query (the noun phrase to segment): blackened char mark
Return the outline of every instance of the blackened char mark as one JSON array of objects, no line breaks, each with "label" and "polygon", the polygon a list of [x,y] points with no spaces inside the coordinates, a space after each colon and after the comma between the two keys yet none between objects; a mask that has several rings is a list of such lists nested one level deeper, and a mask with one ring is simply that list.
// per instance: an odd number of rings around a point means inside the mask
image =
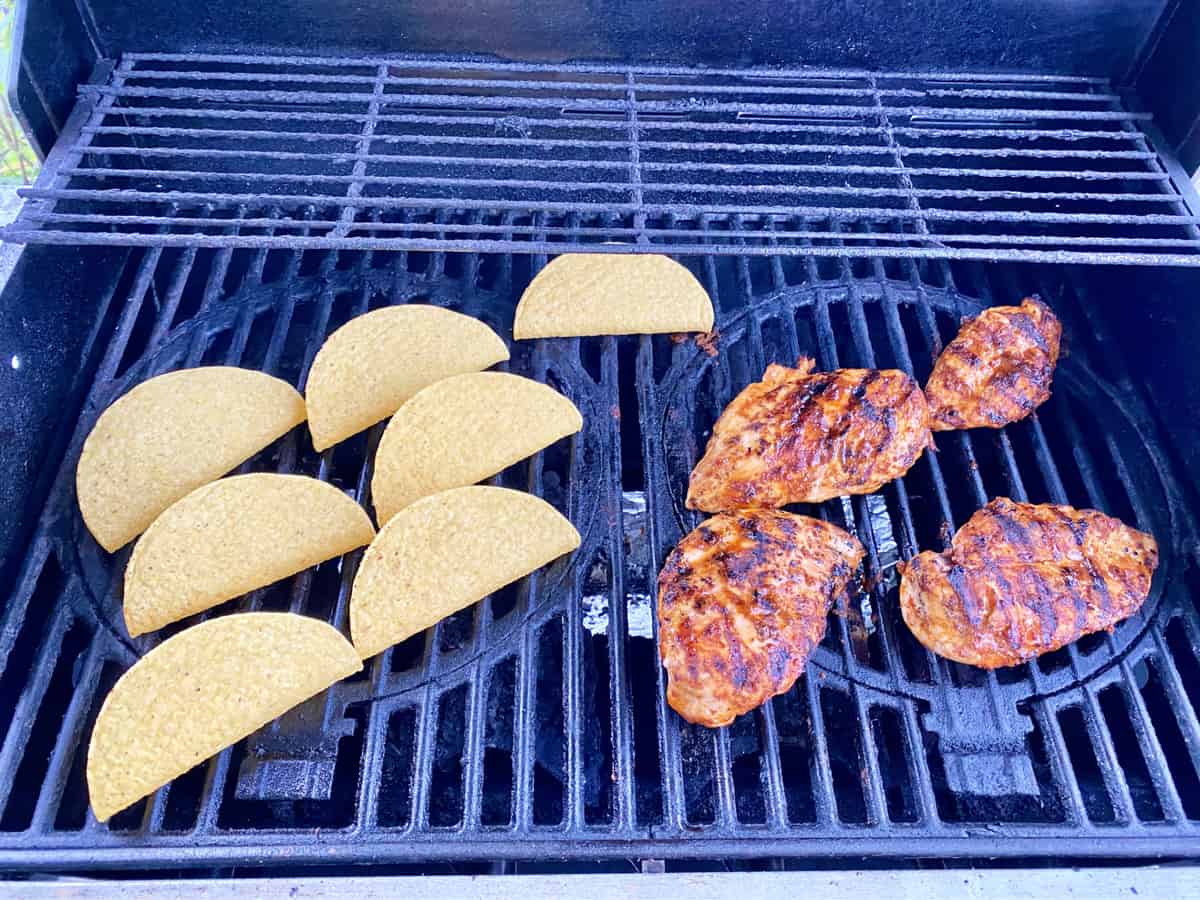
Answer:
[{"label": "blackened char mark", "polygon": [[[982,359],[974,352],[966,341],[955,338],[941,352],[938,359],[945,357],[954,357],[962,361],[965,370],[972,371],[982,365]],[[966,384],[959,378],[960,384]]]},{"label": "blackened char mark", "polygon": [[775,687],[781,686],[788,675],[792,657],[785,643],[774,643],[768,650],[768,664],[771,681]]},{"label": "blackened char mark", "polygon": [[[862,425],[862,419],[877,425],[878,439],[873,446],[869,444],[852,456],[846,453],[841,454],[840,458],[845,467],[845,474],[860,482],[871,482],[876,463],[886,458],[885,452],[894,441],[896,434],[896,418],[893,406],[903,405],[910,401],[912,391],[917,385],[905,376],[898,385],[891,381],[885,382],[888,388],[888,400],[893,400],[891,387],[897,387],[898,401],[882,409],[868,398],[869,389],[884,376],[880,370],[866,370],[855,387],[848,392],[853,402],[846,403],[828,432],[827,438],[831,441],[843,439],[852,426]],[[908,460],[909,465],[914,462],[915,458]]]},{"label": "blackened char mark", "polygon": [[1030,314],[1022,310],[1018,310],[1008,317],[1013,327],[1039,348],[1042,353],[1050,355],[1051,349],[1045,335]]},{"label": "blackened char mark", "polygon": [[[1054,643],[1058,630],[1061,610],[1054,592],[1035,567],[1021,567],[1016,570],[1021,596],[1030,604],[1039,624],[1041,646],[1048,646]],[[1005,498],[1000,498],[991,502],[986,509],[991,519],[996,523],[1018,558],[1025,562],[1035,562],[1044,551],[1030,528],[1025,525],[1015,504]],[[1075,634],[1082,625],[1084,611],[1081,597],[1072,592],[1072,598],[1075,609]],[[998,601],[1009,608],[1014,605],[1014,594],[1008,582],[1003,582],[1002,598]],[[1001,567],[996,565],[989,553],[987,570],[989,576],[1002,581]],[[1014,642],[1014,647],[1019,646],[1019,642]]]},{"label": "blackened char mark", "polygon": [[752,576],[759,565],[761,560],[760,548],[756,546],[744,551],[726,552],[714,556],[714,561],[720,564],[724,572],[724,577],[729,584],[740,584]]},{"label": "blackened char mark", "polygon": [[721,615],[724,627],[724,635],[730,658],[730,677],[732,686],[739,691],[746,686],[750,679],[750,674],[747,662],[742,652],[742,643],[740,639],[729,608],[721,607]]},{"label": "blackened char mark", "polygon": [[[1074,520],[1060,507],[1053,507],[1055,513],[1070,532],[1079,552],[1096,594],[1102,605],[1106,619],[1110,618],[1114,610],[1114,602],[1105,580],[1096,568],[1094,561],[1085,550],[1085,545],[1088,528],[1088,523],[1086,519],[1079,521]],[[1086,617],[1086,603],[1081,612],[1081,617]],[[1081,620],[1081,626],[1086,619]]]},{"label": "blackened char mark", "polygon": [[[863,409],[867,416],[882,426],[878,443],[865,454],[869,476],[873,471],[875,463],[884,458],[885,450],[894,442],[896,435],[896,418],[894,406],[886,407],[881,410],[869,401],[864,400]],[[913,391],[918,389],[915,382],[905,376],[899,401],[895,406],[904,406],[913,401]],[[904,461],[903,469],[907,471],[915,461],[916,457],[923,450],[923,445],[917,443]]]},{"label": "blackened char mark", "polygon": [[830,426],[826,434],[827,439],[832,441],[842,438],[854,422],[857,414],[864,406],[863,402],[867,390],[871,384],[878,380],[881,374],[878,370],[864,370],[864,375],[860,376],[858,383],[847,391],[852,401],[844,403],[836,419]]},{"label": "blackened char mark", "polygon": [[983,624],[983,612],[982,607],[969,583],[969,576],[964,567],[956,563],[950,563],[946,573],[947,580],[954,592],[966,617],[971,624],[978,627]]},{"label": "blackened char mark", "polygon": [[1024,523],[1015,515],[1016,509],[1010,505],[994,501],[987,507],[991,517],[997,524],[1004,535],[1017,549],[1017,554],[1023,561],[1032,561],[1035,557],[1035,551]]},{"label": "blackened char mark", "polygon": [[[811,410],[817,399],[826,392],[836,379],[828,373],[814,376],[807,376],[810,380],[806,383],[804,391],[799,394],[793,393],[791,400],[791,409],[788,419],[791,428],[787,430],[792,434],[798,435],[800,427]],[[788,386],[784,385],[775,390],[787,390]]]}]

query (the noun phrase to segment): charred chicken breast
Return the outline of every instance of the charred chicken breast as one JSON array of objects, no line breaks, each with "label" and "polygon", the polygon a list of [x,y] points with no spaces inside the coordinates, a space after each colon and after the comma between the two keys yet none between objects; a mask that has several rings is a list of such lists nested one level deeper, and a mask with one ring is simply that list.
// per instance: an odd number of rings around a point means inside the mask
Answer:
[{"label": "charred chicken breast", "polygon": [[788,690],[800,675],[811,651],[824,635],[828,611],[865,555],[861,544],[844,530],[823,521],[776,510],[746,510],[711,517],[682,539],[667,558],[659,578],[659,648],[668,676],[667,702],[686,720],[711,727],[727,726],[737,716]]},{"label": "charred chicken breast", "polygon": [[760,382],[749,385],[726,407],[714,426],[705,454],[692,472],[686,504],[690,508],[714,512],[744,508],[770,508],[795,503],[816,503],[841,495],[870,493],[905,473],[932,441],[926,399],[916,382],[900,370],[844,369],[813,374],[813,360],[803,358],[795,369],[772,363]]},{"label": "charred chicken breast", "polygon": [[1102,513],[1059,505],[1019,503],[999,497],[977,512],[954,536],[950,549],[944,553],[922,552],[901,568],[900,604],[903,618],[917,639],[932,651],[950,659],[988,669],[1014,665],[1060,648],[1084,635],[1106,629],[1137,611],[1147,598],[1159,556],[1154,538]]},{"label": "charred chicken breast", "polygon": [[958,335],[946,346],[935,363],[925,390],[930,406],[931,426],[934,430],[951,430],[984,427],[998,428],[1021,419],[1049,398],[1051,382],[1060,349],[1061,323],[1041,300],[1026,298],[1019,307],[1005,306],[989,308],[963,325]]}]

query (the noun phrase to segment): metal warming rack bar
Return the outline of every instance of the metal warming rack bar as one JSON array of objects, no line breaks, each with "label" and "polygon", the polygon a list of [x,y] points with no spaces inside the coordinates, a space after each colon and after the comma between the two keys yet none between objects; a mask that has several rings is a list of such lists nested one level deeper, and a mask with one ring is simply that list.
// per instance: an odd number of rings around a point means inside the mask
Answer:
[{"label": "metal warming rack bar", "polygon": [[1200,207],[1187,179],[1157,141],[1152,121],[1102,79],[1045,75],[928,74],[796,69],[704,69],[447,61],[407,58],[311,58],[128,53],[83,89],[80,104],[18,221],[2,235],[16,242],[169,246],[560,252],[568,242],[601,252],[780,254],[1200,265]]}]

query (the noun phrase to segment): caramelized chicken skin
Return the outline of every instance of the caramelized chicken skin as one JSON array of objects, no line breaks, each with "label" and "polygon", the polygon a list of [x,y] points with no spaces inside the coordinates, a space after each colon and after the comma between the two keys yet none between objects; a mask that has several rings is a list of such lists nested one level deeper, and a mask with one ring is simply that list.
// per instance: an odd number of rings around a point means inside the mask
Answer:
[{"label": "caramelized chicken skin", "polygon": [[1049,307],[1036,298],[1026,298],[1019,307],[1003,306],[989,308],[963,325],[958,335],[946,346],[936,362],[926,386],[931,415],[931,427],[935,430],[951,430],[984,427],[997,428],[1022,419],[1049,398],[1051,381],[1059,354],[1062,326]]},{"label": "caramelized chicken skin", "polygon": [[827,614],[835,597],[843,591],[865,552],[858,541],[840,528],[823,521],[776,510],[743,510],[710,518],[684,537],[669,555],[659,576],[659,648],[669,681],[667,700],[688,721],[717,728],[790,688],[801,673],[809,655],[824,634]]},{"label": "caramelized chicken skin", "polygon": [[1060,648],[1086,634],[1109,628],[1138,610],[1148,595],[1159,556],[1154,538],[1100,512],[1059,505],[1019,503],[998,497],[976,513],[955,535],[946,553],[922,552],[901,568],[900,604],[904,620],[920,642],[942,657],[988,669],[1014,665]]},{"label": "caramelized chicken skin", "polygon": [[816,503],[841,495],[870,493],[905,473],[932,441],[926,401],[917,383],[900,370],[846,369],[814,373],[812,359],[802,359],[794,370],[777,364],[769,365],[761,382],[749,385],[731,401],[715,424],[704,455],[692,472],[686,504],[690,508],[713,512],[743,508],[770,508],[795,503]]}]

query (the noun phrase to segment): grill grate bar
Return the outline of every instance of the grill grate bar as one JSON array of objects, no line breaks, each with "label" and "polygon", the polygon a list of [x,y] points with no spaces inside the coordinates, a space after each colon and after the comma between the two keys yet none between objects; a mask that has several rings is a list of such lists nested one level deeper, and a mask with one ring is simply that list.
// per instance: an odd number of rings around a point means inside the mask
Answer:
[{"label": "grill grate bar", "polygon": [[832,765],[826,736],[827,732],[822,712],[817,680],[806,674],[802,681],[808,710],[808,716],[812,726],[813,753],[811,762],[815,815],[818,824],[829,826],[837,823],[838,813],[832,776]]},{"label": "grill grate bar", "polygon": [[76,754],[82,751],[82,736],[88,724],[88,715],[95,701],[100,673],[105,657],[103,641],[93,639],[88,648],[77,687],[66,710],[61,728],[49,761],[46,775],[40,791],[30,824],[30,830],[36,832],[49,830],[53,827],[54,819],[67,787],[67,780]]},{"label": "grill grate bar", "polygon": [[[1153,152],[1138,150],[1100,150],[918,146],[881,147],[869,145],[699,141],[668,141],[642,140],[639,145],[646,150],[705,152],[731,151],[741,154],[753,153],[859,155],[891,155],[896,151],[909,156],[956,156],[998,158],[1097,159],[1148,160],[1156,158]],[[95,135],[173,137],[209,139],[268,140],[282,139],[307,143],[347,143],[361,140],[359,133],[322,133],[257,129],[201,128],[137,126],[85,126],[82,133]],[[534,147],[550,149],[579,149],[578,141],[551,138],[421,134],[372,135],[368,143],[516,147]],[[182,153],[188,148],[136,150],[119,146],[93,143],[86,152],[95,155],[152,155]],[[358,159],[355,153],[312,153],[296,151],[257,151],[267,154],[265,158],[329,159],[344,161]],[[589,148],[626,150],[626,142],[617,140],[593,139],[588,142]],[[227,152],[239,156],[254,156],[254,151],[221,151],[198,148],[198,152],[217,157]],[[424,160],[428,157],[393,156],[389,161]],[[463,124],[462,117],[447,117],[451,120],[440,124]],[[459,160],[463,157],[439,157],[433,159]],[[804,134],[807,129],[784,129]],[[964,134],[974,136],[979,132],[971,131]],[[873,129],[857,129],[872,134]]]},{"label": "grill grate bar", "polygon": [[3,612],[3,617],[0,621],[0,660],[4,661],[0,669],[0,674],[9,675],[9,663],[21,632],[21,624],[27,616],[30,603],[36,590],[37,582],[47,564],[47,558],[50,552],[49,548],[42,546],[28,560],[10,597],[6,599]]},{"label": "grill grate bar", "polygon": [[[565,769],[568,779],[564,822],[567,828],[579,828],[584,822],[585,761],[582,746],[584,723],[582,709],[583,627],[579,603],[569,602],[566,606],[564,618],[565,625],[564,692],[566,752]],[[571,598],[580,596],[580,571],[574,567],[571,574]]]},{"label": "grill grate bar", "polygon": [[1049,757],[1054,782],[1064,806],[1067,819],[1076,828],[1085,829],[1089,827],[1083,795],[1073,768],[1070,764],[1071,756],[1057,719],[1047,704],[1038,704],[1033,711],[1033,716],[1037,722],[1040,730],[1050,747]]},{"label": "grill grate bar", "polygon": [[[948,177],[1017,178],[1170,181],[1169,173],[1128,170],[1055,170],[1039,169],[1017,170],[953,167],[732,162],[646,161],[633,160],[634,171],[710,171],[727,173],[756,172],[934,176]],[[107,157],[133,156],[137,157],[294,160],[342,163],[410,163],[482,166],[495,165],[497,161],[491,157],[372,153],[363,148],[355,152],[325,152],[199,148],[162,148],[112,147],[94,144],[83,155]],[[935,148],[936,153],[897,147],[859,149],[826,145],[799,147],[795,145],[761,145],[764,152],[803,152],[825,154],[868,154],[947,155],[958,152]],[[514,158],[505,161],[510,167],[623,170],[629,167],[629,162],[618,160],[558,158]],[[141,170],[78,166],[59,170],[63,174],[83,174],[134,176],[142,174]],[[1113,150],[1107,158],[1153,159],[1137,151],[1119,155]],[[745,150],[746,145],[716,145],[715,149]],[[222,172],[216,173],[236,178],[249,174],[273,173]],[[459,143],[461,139],[433,139],[429,143]],[[660,149],[656,142],[638,143],[644,149]],[[974,155],[1003,157],[1008,154],[985,151]],[[490,145],[511,146],[496,139],[484,139]],[[365,135],[359,142],[370,145],[376,138]],[[678,148],[695,151],[705,148],[680,144]]]},{"label": "grill grate bar", "polygon": [[[659,768],[661,775],[664,827],[675,833],[681,832],[685,825],[684,795],[680,754],[679,719],[668,707],[666,701],[666,675],[662,666],[655,666],[656,693],[655,722],[659,745]],[[665,488],[668,474],[661,469],[657,448],[660,437],[652,428],[641,428],[641,448],[648,501],[649,570],[658,573],[664,562],[662,548],[672,547],[681,535],[669,515],[662,514],[671,507]],[[644,340],[639,348],[636,375],[639,418],[644,422],[661,422],[663,413],[659,391],[654,389],[654,352],[651,340]],[[651,616],[651,626],[657,648],[659,629],[658,615]],[[657,604],[657,586],[652,582],[655,604]]]},{"label": "grill grate bar", "polygon": [[[467,688],[467,711],[463,744],[464,757],[462,763],[463,805],[462,824],[464,828],[474,830],[480,827],[482,807],[481,801],[484,770],[483,759],[483,733],[486,726],[486,693],[489,686],[487,680],[481,676],[479,664],[475,663],[471,667],[474,674]],[[483,619],[483,609],[476,610],[478,620]],[[476,621],[475,634],[479,633],[480,622]]]},{"label": "grill grate bar", "polygon": [[[1161,247],[1200,247],[1200,239],[1139,237],[1113,238],[1066,236],[1038,236],[971,234],[930,236],[917,234],[864,231],[839,234],[839,241],[898,243],[933,241],[943,244],[965,243],[990,244],[1020,241],[1034,245]],[[641,232],[638,228],[615,226],[532,226],[478,223],[380,223],[371,224],[372,237],[381,232],[425,233],[504,236],[541,234],[550,237],[571,237],[575,235],[610,239],[619,237],[636,238]],[[30,221],[102,224],[132,224],[165,228],[173,226],[192,226],[225,230],[225,221],[202,217],[171,216],[167,217],[55,213],[32,213]],[[242,217],[237,222],[242,227],[280,230],[333,228],[340,224],[338,220],[308,218],[299,221],[281,216],[272,217]],[[762,228],[781,239],[831,240],[830,232],[773,228],[772,222],[778,220],[767,217]],[[697,235],[694,230],[651,227],[641,230],[656,237],[689,238]],[[734,241],[764,240],[764,233],[746,228],[725,233]],[[780,253],[777,242],[769,245]],[[356,230],[364,230],[366,226],[356,226]]]},{"label": "grill grate bar", "polygon": [[[515,713],[516,731],[514,735],[514,799],[513,818],[514,826],[521,831],[528,831],[533,824],[533,772],[534,750],[531,744],[535,737],[533,725],[535,696],[534,685],[536,678],[532,661],[536,655],[535,643],[539,630],[529,629],[522,635],[518,666],[518,684]],[[417,757],[422,758],[420,748]],[[421,716],[422,722],[429,717]]]},{"label": "grill grate bar", "polygon": [[[851,330],[856,350],[863,365],[869,368],[878,368],[876,357],[871,341],[862,295],[848,267],[843,267],[843,278],[852,301],[849,306]],[[878,550],[878,541],[868,507],[868,497],[854,497],[858,520],[865,525],[858,533],[867,552],[868,582],[874,581],[875,587],[871,592],[877,605],[883,603],[886,591],[883,581],[884,573]],[[881,645],[883,657],[888,660],[896,660],[895,641],[887,624],[886,616],[878,616],[877,631]],[[892,682],[898,687],[896,675],[892,669]]]},{"label": "grill grate bar", "polygon": [[[714,788],[714,821],[717,828],[732,828],[738,821],[736,796],[732,768],[729,728],[707,729],[697,725],[686,725],[694,733],[703,733],[705,739],[711,742],[713,756],[712,773]],[[714,260],[711,256],[706,256],[701,267],[701,279],[712,301],[715,310],[728,308],[732,305],[723,291]],[[722,409],[732,398],[730,390],[736,379],[727,376],[723,379],[721,403]],[[726,354],[719,354],[718,365],[727,373],[732,363]],[[692,513],[689,517],[688,527],[693,527],[701,522],[702,514]],[[705,237],[712,239],[715,234],[706,228],[704,232]]]},{"label": "grill grate bar", "polygon": [[[1168,766],[1162,763],[1166,758],[1164,749],[1152,724],[1152,720],[1141,693],[1136,689],[1137,679],[1128,658],[1122,660],[1120,667],[1124,682],[1120,688],[1126,707],[1129,712],[1140,751],[1149,771],[1156,797],[1161,804],[1166,822],[1179,823],[1187,820],[1180,794]],[[1184,617],[1187,622],[1191,617]]]},{"label": "grill grate bar", "polygon": [[[1145,137],[1137,131],[1069,128],[995,127],[948,128],[921,125],[894,127],[894,134],[917,138],[1009,139],[1013,140],[1104,141],[1141,144]],[[827,124],[799,119],[785,122],[741,118],[725,122],[702,121],[664,120],[646,119],[639,126],[646,131],[675,131],[685,127],[688,132],[766,134],[832,134],[864,137],[878,135],[878,127],[863,125]],[[303,109],[285,112],[270,109],[248,110],[229,109],[221,111],[220,120],[238,120],[304,122],[360,122],[362,117],[353,113],[319,112]],[[379,114],[378,122],[399,125],[448,125],[497,127],[499,121],[493,116],[445,115],[430,113]],[[577,117],[547,118],[521,115],[518,124],[524,127],[556,131],[581,129],[623,132],[626,126],[617,118],[593,118],[585,122]],[[213,119],[212,111],[158,106],[113,106],[108,111],[125,121],[132,117],[150,118]],[[531,137],[527,143],[534,147],[539,139]],[[374,140],[385,140],[387,136],[378,136]],[[304,139],[303,134],[290,139]]]},{"label": "grill grate bar", "polygon": [[[406,831],[426,831],[429,827],[429,810],[431,799],[430,795],[434,757],[433,747],[436,738],[439,696],[435,692],[435,687],[431,682],[422,692],[422,700],[417,706],[417,733],[415,741],[410,814]],[[437,638],[437,634],[431,634],[430,642]]]},{"label": "grill grate bar", "polygon": [[19,763],[32,730],[50,681],[60,657],[64,640],[73,621],[73,617],[64,599],[60,597],[48,622],[44,634],[38,636],[39,654],[26,684],[17,701],[10,726],[0,749],[0,760],[3,764],[0,774],[0,809],[8,810]]},{"label": "grill grate bar", "polygon": [[[1109,103],[1121,100],[1118,94],[1096,92],[961,88],[888,88],[833,86],[802,79],[789,84],[777,85],[760,82],[751,85],[697,82],[680,83],[643,81],[638,83],[643,93],[729,94],[880,97],[1057,100]],[[532,90],[610,92],[620,85],[619,77],[608,80],[588,80],[442,77],[388,75],[389,65],[381,62],[382,84],[415,87],[501,88],[509,90]],[[194,72],[154,69],[133,69],[126,82],[147,80],[221,82],[248,82],[258,84],[373,84],[376,78],[368,75],[282,72]],[[625,70],[627,77],[633,78],[633,70]]]},{"label": "grill grate bar", "polygon": [[[888,219],[952,221],[1155,225],[1200,224],[1200,216],[1155,214],[1053,213],[1009,211],[982,212],[962,210],[924,208],[920,210],[825,206],[778,206],[680,205],[646,204],[642,211],[655,215],[674,214],[681,217],[714,216],[726,214],[791,216],[843,219],[865,218],[882,221]],[[129,189],[97,190],[66,189],[58,190],[31,188],[24,195],[32,199],[88,200],[113,203],[128,201],[159,201],[222,204],[237,203],[249,206],[274,204],[284,208],[309,206],[347,205],[391,210],[423,206],[433,209],[454,210],[471,209],[528,211],[530,204],[520,201],[462,199],[458,198],[342,198],[326,195],[271,195],[189,191],[161,192]],[[547,213],[629,213],[638,211],[631,203],[580,202],[539,202],[538,208]],[[99,235],[119,244],[123,234]],[[776,253],[794,253],[794,248],[780,245]],[[97,235],[79,233],[80,242]],[[522,250],[542,245],[521,243]],[[560,245],[551,245],[558,253],[565,249]],[[167,235],[163,237],[184,237],[188,235]]]},{"label": "grill grate bar", "polygon": [[[820,196],[871,197],[915,197],[977,199],[1103,200],[1110,202],[1174,203],[1174,198],[1161,193],[1128,193],[1085,191],[990,191],[967,188],[960,190],[925,187],[920,188],[858,187],[811,185],[722,185],[720,190],[735,194],[816,194]],[[527,187],[542,191],[609,191],[621,194],[629,194],[629,181],[556,181],[525,179],[483,179],[427,178],[405,175],[309,175],[282,173],[235,172],[219,176],[240,181],[277,181],[285,184],[330,185],[461,185],[473,187]],[[157,174],[153,169],[84,168],[67,170],[67,175],[132,177],[143,176],[167,180],[214,178],[216,173],[193,170]],[[640,186],[645,193],[708,193],[714,186],[690,181],[647,181]],[[877,214],[886,214],[887,210],[876,210]]]},{"label": "grill grate bar", "polygon": [[[1107,202],[1143,202],[1172,203],[1167,195],[1128,193],[980,190],[862,188],[837,186],[789,185],[726,185],[720,190],[732,194],[786,194],[891,198],[922,197],[945,199],[1000,200],[1053,200],[1060,201],[1103,200]],[[521,179],[485,179],[421,178],[416,176],[292,175],[270,175],[263,173],[233,173],[229,177],[242,181],[317,184],[344,184],[361,187],[374,184],[417,185],[434,186],[460,184],[491,188],[526,187],[555,192],[611,192],[618,195],[627,195],[631,188],[627,182],[588,181],[570,182]],[[671,182],[648,182],[638,186],[645,192],[702,194],[712,190],[712,186],[701,183]],[[89,177],[101,175],[124,177],[155,174],[150,170],[88,169],[69,172]],[[166,180],[184,180],[201,177],[206,174],[198,171],[183,171],[157,176]],[[353,190],[347,199],[358,199]]]},{"label": "grill grate bar", "polygon": [[[16,228],[6,235],[9,240],[57,245],[144,246],[148,240],[159,246],[186,247],[225,247],[228,238],[214,235],[191,235],[97,234],[51,231],[27,232]],[[1180,254],[1158,254],[1121,251],[1101,254],[1061,250],[1022,251],[1022,260],[1067,264],[1080,263],[1123,265],[1193,265],[1193,257]],[[375,249],[395,249],[396,244],[390,240],[351,237],[339,239],[280,236],[238,235],[238,246],[279,248],[330,249],[335,246],[354,250]],[[812,245],[805,248],[781,247],[774,252],[787,256],[910,258],[920,254],[920,248],[864,247],[835,247]],[[440,241],[419,239],[404,239],[405,246],[414,251],[443,250],[455,252],[509,252],[513,243],[502,241]],[[772,248],[766,246],[725,244],[688,244],[657,244],[654,249],[678,255],[691,255],[708,252],[726,255],[742,254],[758,256],[772,255]],[[1008,258],[1004,249],[938,248],[937,257],[946,259],[1000,261]],[[536,241],[520,242],[522,252],[557,252],[562,250],[560,243]],[[633,248],[610,243],[589,247],[589,252],[636,252]]]},{"label": "grill grate bar", "polygon": [[[395,69],[436,67],[438,62],[419,58],[385,57],[343,58],[312,56],[267,55],[250,57],[232,54],[135,52],[124,55],[131,62],[158,62],[268,66],[317,66],[333,68],[383,64]],[[833,68],[793,68],[789,67],[713,69],[694,67],[640,65],[633,69],[640,74],[685,75],[719,75],[758,78],[794,77],[807,78],[839,78],[861,76],[860,70]],[[1041,73],[1012,73],[1003,75],[1000,80],[1011,82],[1076,84],[1081,86],[1108,85],[1107,78]],[[501,61],[455,60],[454,69],[464,71],[547,72],[544,64]],[[918,77],[941,83],[994,81],[998,76],[972,73],[936,74],[898,72],[891,75],[898,78]],[[553,72],[597,72],[624,73],[630,67],[614,64],[565,62],[555,66]]]},{"label": "grill grate bar", "polygon": [[[390,717],[397,707],[385,699],[367,704],[367,719],[364,725],[363,766],[357,789],[356,822],[360,832],[370,831],[379,827],[379,794],[383,779],[383,763],[386,750]],[[390,649],[367,664],[371,696],[383,697],[392,653]],[[334,623],[340,627],[348,621],[348,606],[357,565],[356,561],[344,573],[340,584]],[[372,434],[372,444],[361,472],[358,495],[360,502],[366,505],[371,502],[370,488],[377,438]],[[403,302],[398,290],[407,260],[404,254],[395,254],[392,261],[393,285],[388,297],[392,304]],[[300,384],[305,385],[318,344],[314,340],[306,354]],[[302,256],[298,254],[295,259],[298,266]]]},{"label": "grill grate bar", "polygon": [[[623,519],[620,496],[608,496],[617,526],[611,530],[607,542],[611,571],[611,588],[609,608],[609,638],[608,642],[612,717],[611,723],[616,804],[614,820],[617,828],[627,830],[632,827],[636,812],[628,670],[626,656],[626,641],[629,629],[625,577],[626,570]],[[619,408],[619,367],[617,337],[608,336],[601,339],[601,382],[610,408]],[[611,415],[607,424],[612,448],[609,484],[614,491],[622,483],[621,436],[619,424]]]},{"label": "grill grate bar", "polygon": [[[852,684],[852,694],[857,714],[865,778],[864,795],[868,822],[880,823],[888,821],[887,807],[875,736],[869,717],[869,705],[859,685]],[[848,308],[852,342],[861,364],[873,369],[877,367],[875,354],[872,346],[861,292],[847,261],[841,260],[841,280],[849,297]],[[857,522],[852,518],[847,522],[867,552],[865,572],[868,584],[871,579],[881,579],[882,573],[872,521],[867,506],[867,497],[854,497],[852,504],[842,503],[848,515],[856,509]],[[877,628],[884,658],[891,661],[896,658],[883,628]],[[861,624],[864,637],[869,625],[862,621],[864,612],[855,610],[856,624]],[[829,325],[827,314],[818,318],[819,327],[823,330]],[[872,591],[876,602],[883,601],[883,591]],[[849,617],[840,617],[842,630],[847,630]],[[843,645],[848,655],[852,644],[843,636]]]},{"label": "grill grate bar", "polygon": [[[790,116],[804,115],[816,117],[869,118],[881,110],[890,116],[911,119],[932,119],[944,122],[957,120],[999,122],[1038,119],[1061,121],[1133,122],[1151,120],[1151,113],[1118,110],[1090,110],[1036,107],[1015,109],[980,107],[894,106],[872,106],[711,101],[700,104],[704,112]],[[225,102],[293,104],[338,104],[370,101],[372,94],[357,92],[265,90],[225,90],[213,88],[140,88],[121,85],[88,85],[81,87],[81,94],[109,97]],[[492,96],[477,94],[394,93],[384,95],[381,105],[480,110],[493,109],[509,110],[518,109],[563,110],[564,101],[569,103],[566,113],[624,113],[628,105],[623,99]],[[684,102],[672,100],[637,100],[634,108],[643,113],[680,113],[692,104],[690,97]],[[690,85],[680,92],[686,94],[700,86]],[[541,88],[554,87],[551,82]],[[754,94],[754,88],[743,92]]]},{"label": "grill grate bar", "polygon": [[1120,763],[1111,735],[1105,725],[1095,690],[1086,690],[1083,708],[1088,734],[1092,746],[1098,748],[1097,760],[1101,769],[1106,792],[1114,807],[1114,819],[1124,825],[1135,820],[1135,809],[1132,794]]},{"label": "grill grate bar", "polygon": [[[1136,707],[1136,714],[1141,720],[1140,732],[1144,732],[1145,740],[1158,750],[1162,750],[1155,728],[1149,723],[1152,721],[1141,693],[1137,689],[1139,682],[1133,676],[1133,672],[1128,672],[1125,692],[1134,699],[1129,705],[1132,710]],[[1151,766],[1152,774],[1161,775],[1160,798],[1169,802],[1171,811],[1178,822],[1187,818],[1175,780],[1165,766]],[[1178,618],[1194,645],[1200,637],[1200,622],[1188,610]],[[1155,648],[1161,656],[1173,656],[1159,643]],[[1126,660],[1122,664],[1127,670],[1130,663]],[[1164,758],[1160,756],[1155,760]]]},{"label": "grill grate bar", "polygon": [[[360,138],[357,144],[350,184],[347,189],[347,197],[354,198],[360,195],[366,183],[367,153],[377,125],[377,118],[381,107],[384,87],[383,83],[386,76],[386,67],[380,67],[376,75],[370,100],[369,100]],[[352,222],[356,214],[354,208],[344,207],[341,211],[340,220],[346,224]],[[343,227],[339,227],[338,233],[344,233]]]},{"label": "grill grate bar", "polygon": [[762,761],[763,769],[762,779],[766,802],[766,823],[768,827],[777,830],[787,827],[788,821],[786,794],[780,757],[780,736],[774,713],[774,704],[767,701],[756,714],[762,730],[762,739],[765,750]]}]

